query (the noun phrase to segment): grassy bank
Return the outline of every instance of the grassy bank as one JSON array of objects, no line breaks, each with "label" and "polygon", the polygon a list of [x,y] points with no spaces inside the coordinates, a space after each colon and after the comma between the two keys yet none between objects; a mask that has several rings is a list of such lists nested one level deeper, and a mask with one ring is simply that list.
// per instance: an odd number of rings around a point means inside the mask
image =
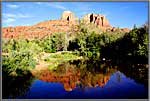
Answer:
[{"label": "grassy bank", "polygon": [[57,66],[61,64],[70,60],[72,60],[81,59],[82,57],[83,56],[79,56],[71,52],[65,52],[61,51],[63,52],[49,53],[42,53],[42,55],[38,61],[38,65],[34,68],[36,69],[31,70],[34,71],[43,69],[47,69],[52,70],[53,68],[53,70],[57,68]]}]

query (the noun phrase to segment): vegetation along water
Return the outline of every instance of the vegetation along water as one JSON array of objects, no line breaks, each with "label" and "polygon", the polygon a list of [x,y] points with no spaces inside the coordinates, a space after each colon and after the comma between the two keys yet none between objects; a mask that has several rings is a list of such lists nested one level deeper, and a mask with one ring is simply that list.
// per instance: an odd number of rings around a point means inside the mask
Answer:
[{"label": "vegetation along water", "polygon": [[77,32],[71,32],[74,34],[66,33],[55,33],[45,38],[39,39],[2,39],[2,72],[3,94],[3,98],[81,98],[79,99],[86,98],[148,98],[148,26],[144,25],[138,28],[134,27],[131,31],[126,33],[118,31],[112,32],[103,32],[100,34],[96,31],[92,31],[86,27],[81,23]]}]

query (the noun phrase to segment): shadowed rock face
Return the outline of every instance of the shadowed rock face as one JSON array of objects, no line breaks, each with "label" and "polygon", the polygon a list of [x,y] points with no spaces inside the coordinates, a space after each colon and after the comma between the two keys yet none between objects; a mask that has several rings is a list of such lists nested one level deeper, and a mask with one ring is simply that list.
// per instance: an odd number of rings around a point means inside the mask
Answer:
[{"label": "shadowed rock face", "polygon": [[111,27],[108,20],[107,19],[104,15],[94,14],[88,14],[83,17],[84,22],[88,24],[89,23],[93,23],[97,26],[102,27]]},{"label": "shadowed rock face", "polygon": [[[75,18],[75,14],[72,12],[68,11],[64,11],[62,14],[62,15],[61,19],[56,20],[52,20],[44,21],[34,25],[30,26],[22,26],[10,27],[6,27],[2,28],[2,37],[5,38],[9,38],[7,39],[14,38],[24,38],[28,39],[37,38],[43,38],[52,34],[52,33],[63,32],[61,33],[65,32],[67,33],[73,28],[75,31],[78,30],[79,19],[77,18]],[[100,27],[103,31],[110,30],[110,31],[112,30],[114,31],[115,29],[110,26],[109,22],[105,16],[97,14],[88,14],[83,17],[83,19],[87,24],[89,23],[93,23],[98,27]],[[122,31],[129,32],[130,30],[126,28],[124,29],[122,29]]]}]

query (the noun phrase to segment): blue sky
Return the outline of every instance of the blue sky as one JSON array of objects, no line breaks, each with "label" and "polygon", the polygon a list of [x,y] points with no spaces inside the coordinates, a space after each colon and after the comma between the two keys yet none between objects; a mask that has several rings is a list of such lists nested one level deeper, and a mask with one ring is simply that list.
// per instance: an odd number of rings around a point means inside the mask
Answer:
[{"label": "blue sky", "polygon": [[21,26],[29,25],[33,25],[43,21],[48,20],[60,19],[63,11],[65,10],[69,10],[75,13],[75,16],[79,18],[83,17],[85,14],[92,13],[102,14],[106,16],[112,26],[117,27],[121,27],[121,28],[125,27],[129,28],[133,28],[133,25],[136,24],[137,26],[141,26],[142,25],[146,22],[148,22],[148,2],[3,2],[2,5],[2,27],[13,26],[23,25]]}]

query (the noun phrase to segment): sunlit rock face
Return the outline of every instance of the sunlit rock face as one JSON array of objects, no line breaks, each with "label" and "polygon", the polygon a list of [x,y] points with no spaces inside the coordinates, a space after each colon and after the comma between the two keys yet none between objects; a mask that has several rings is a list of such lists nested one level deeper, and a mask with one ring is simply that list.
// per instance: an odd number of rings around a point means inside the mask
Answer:
[{"label": "sunlit rock face", "polygon": [[62,20],[73,21],[75,20],[74,13],[70,11],[64,11],[62,15]]},{"label": "sunlit rock face", "polygon": [[76,25],[78,22],[78,18],[75,18],[75,14],[73,12],[69,11],[65,11],[62,13],[62,17],[61,20],[68,21],[68,23],[73,24],[71,25]]},{"label": "sunlit rock face", "polygon": [[126,28],[120,28],[112,27],[110,30],[113,32],[119,31],[126,32],[130,32],[130,29]]},{"label": "sunlit rock face", "polygon": [[88,14],[83,17],[83,21],[86,23],[93,23],[97,26],[102,27],[111,27],[108,20],[107,19],[104,15],[96,14]]},{"label": "sunlit rock face", "polygon": [[[90,23],[94,24],[103,31],[109,30],[110,31],[114,31],[118,28],[112,27],[111,28],[111,24],[110,26],[108,19],[103,15],[97,14],[89,14],[85,15],[82,19],[76,18],[74,13],[70,11],[64,11],[62,14],[61,18],[56,20],[50,20],[41,22],[31,26],[22,26],[10,27],[6,27],[2,28],[2,37],[5,38],[9,38],[7,39],[14,38],[23,38],[28,39],[39,38],[43,38],[48,36],[52,34],[53,33],[61,32],[62,33],[68,33],[74,30],[74,32],[78,31],[79,27],[77,26],[79,25],[81,21],[83,21],[87,24],[91,24]],[[126,28],[122,28],[121,31],[127,32],[131,31],[130,30]]]},{"label": "sunlit rock face", "polygon": [[67,21],[59,20],[51,20],[49,21],[45,21],[32,26],[23,26],[11,27],[3,28],[2,30],[2,34],[4,35],[1,35],[5,38],[24,38],[28,39],[37,38],[42,38],[52,34],[52,33],[59,32],[68,32],[70,29],[70,27]]},{"label": "sunlit rock face", "polygon": [[130,29],[128,28],[122,28],[121,30],[124,32],[130,32]]}]

